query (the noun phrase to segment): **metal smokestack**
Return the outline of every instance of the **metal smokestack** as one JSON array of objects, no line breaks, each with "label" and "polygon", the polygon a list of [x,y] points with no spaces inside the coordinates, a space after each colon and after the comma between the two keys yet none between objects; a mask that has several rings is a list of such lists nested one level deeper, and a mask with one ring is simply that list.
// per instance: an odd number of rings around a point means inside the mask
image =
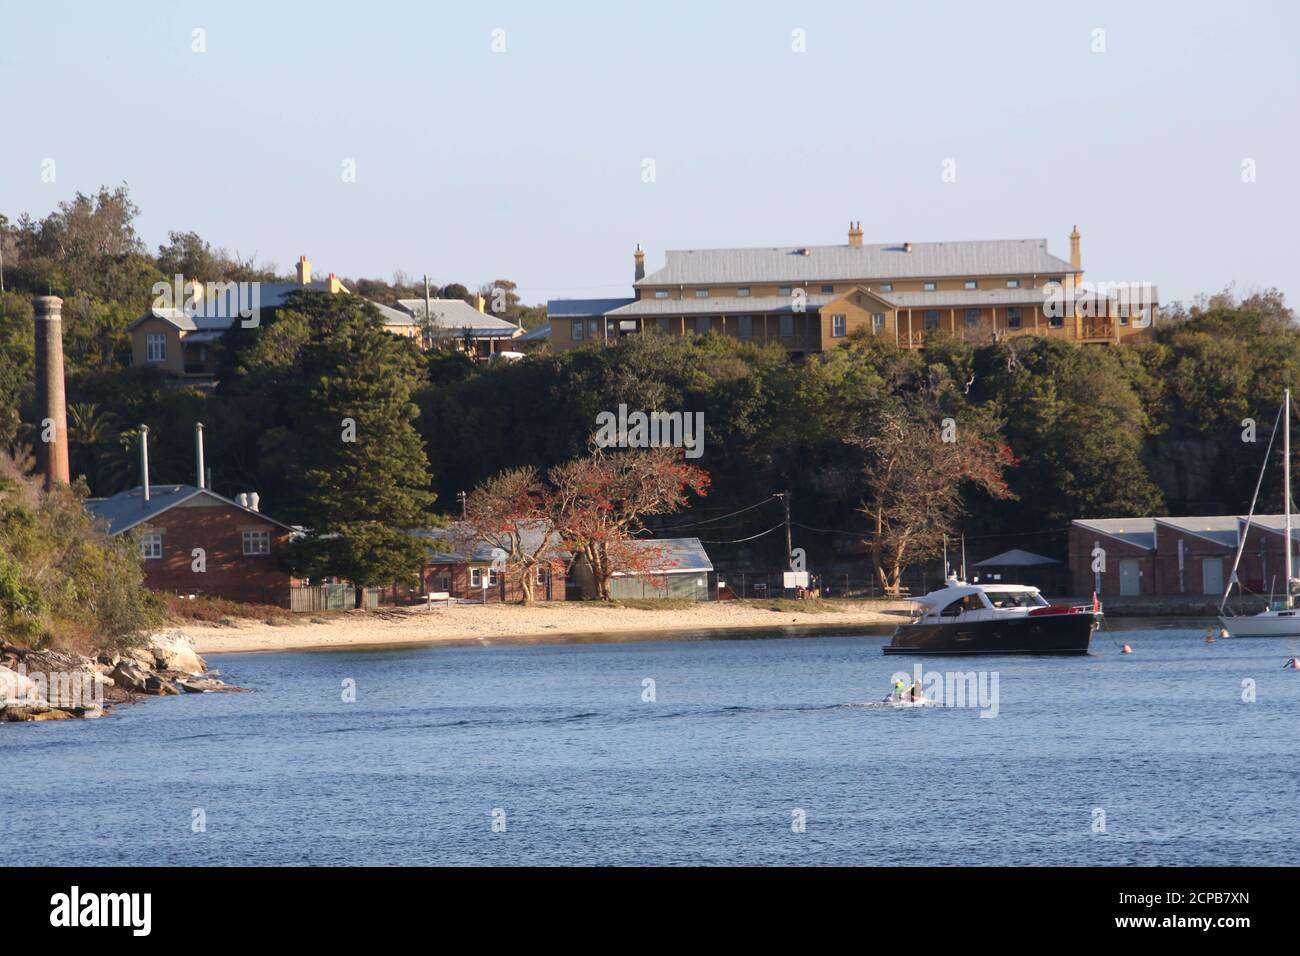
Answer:
[{"label": "metal smokestack", "polygon": [[147,425],[140,425],[140,448],[143,500],[146,504],[150,499],[150,486],[148,460],[148,434],[149,430]]},{"label": "metal smokestack", "polygon": [[196,445],[196,464],[197,484],[198,488],[205,489],[205,475],[203,434],[204,426],[201,422],[197,422],[195,427]]},{"label": "metal smokestack", "polygon": [[33,299],[34,313],[36,392],[37,413],[41,418],[38,429],[40,440],[37,444],[38,467],[44,476],[47,490],[57,483],[70,483],[61,315],[62,298],[54,296],[44,296]]}]

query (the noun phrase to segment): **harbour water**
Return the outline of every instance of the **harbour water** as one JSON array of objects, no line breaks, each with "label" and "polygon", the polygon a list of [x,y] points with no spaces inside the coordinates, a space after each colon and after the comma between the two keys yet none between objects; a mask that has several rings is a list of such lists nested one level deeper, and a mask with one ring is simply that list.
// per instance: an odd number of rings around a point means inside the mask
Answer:
[{"label": "harbour water", "polygon": [[[252,694],[188,695],[119,708],[106,719],[0,727],[0,840],[6,865],[255,864],[920,864],[1275,865],[1300,863],[1300,836],[1293,822],[1300,782],[1300,672],[1281,669],[1300,639],[1202,641],[1203,627],[1136,628],[1113,620],[1083,658],[885,659],[880,635],[751,637],[698,635],[635,643],[451,647],[214,657],[224,679],[251,688]],[[928,673],[996,674],[997,706],[879,707],[894,673],[919,665]]]}]

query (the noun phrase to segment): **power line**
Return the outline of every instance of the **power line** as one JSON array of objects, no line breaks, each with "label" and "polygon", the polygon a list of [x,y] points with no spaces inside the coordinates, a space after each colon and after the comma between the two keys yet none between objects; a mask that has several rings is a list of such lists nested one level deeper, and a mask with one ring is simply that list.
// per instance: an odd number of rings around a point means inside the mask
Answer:
[{"label": "power line", "polygon": [[784,520],[768,530],[752,536],[745,538],[727,541],[701,541],[702,544],[736,544],[751,541],[769,534],[775,531],[783,529],[785,526]]},{"label": "power line", "polygon": [[769,497],[732,513],[696,522],[680,524],[664,528],[661,530],[676,530],[682,528],[694,527],[724,520],[754,509],[763,505],[774,499]]}]

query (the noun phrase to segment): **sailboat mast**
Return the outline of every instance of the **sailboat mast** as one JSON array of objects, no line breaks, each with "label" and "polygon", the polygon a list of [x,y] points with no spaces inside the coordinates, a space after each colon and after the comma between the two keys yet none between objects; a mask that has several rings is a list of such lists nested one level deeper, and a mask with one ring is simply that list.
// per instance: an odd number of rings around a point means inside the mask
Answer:
[{"label": "sailboat mast", "polygon": [[1290,390],[1286,389],[1284,395],[1284,418],[1283,441],[1284,470],[1283,487],[1285,531],[1285,560],[1284,569],[1285,577],[1284,590],[1286,606],[1289,610],[1292,606],[1291,586],[1292,574],[1292,547],[1291,491],[1289,439],[1290,427]]}]

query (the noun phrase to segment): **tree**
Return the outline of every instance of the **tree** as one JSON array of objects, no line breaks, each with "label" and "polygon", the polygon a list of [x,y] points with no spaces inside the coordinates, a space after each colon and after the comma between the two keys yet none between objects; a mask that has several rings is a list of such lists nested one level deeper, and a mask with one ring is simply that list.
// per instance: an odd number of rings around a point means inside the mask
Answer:
[{"label": "tree", "polygon": [[518,582],[526,605],[532,602],[537,568],[549,566],[560,553],[561,541],[555,530],[551,510],[551,492],[540,479],[536,467],[524,467],[503,472],[483,483],[467,496],[464,519],[458,526],[457,543],[470,545],[481,544],[501,553],[506,580]]},{"label": "tree", "polygon": [[865,494],[859,509],[872,524],[864,543],[868,546],[875,575],[886,594],[899,594],[902,571],[911,564],[938,555],[945,534],[952,534],[962,509],[962,486],[970,482],[996,499],[1010,496],[1002,472],[1015,461],[1006,445],[983,438],[974,430],[958,427],[953,419],[940,424],[932,406],[896,407],[882,414],[873,433],[847,438],[869,454],[865,472]]},{"label": "tree", "polygon": [[667,570],[657,549],[641,547],[634,536],[644,529],[644,518],[680,511],[687,503],[689,494],[705,497],[711,480],[704,470],[686,462],[680,450],[668,448],[640,449],[611,453],[593,445],[589,455],[553,468],[548,475],[553,489],[551,506],[554,526],[565,544],[588,563],[600,599],[610,601],[610,580],[615,572],[648,573]]},{"label": "tree", "polygon": [[293,413],[292,446],[297,503],[290,501],[284,512],[298,518],[311,532],[296,551],[299,562],[313,573],[341,575],[357,586],[357,607],[363,606],[363,588],[417,579],[425,558],[425,545],[410,533],[432,524],[429,462],[413,422],[418,413],[410,395],[418,380],[419,353],[406,341],[386,333],[375,307],[352,296],[298,291],[291,298],[288,309],[306,314],[312,332],[298,356],[304,387]]}]

